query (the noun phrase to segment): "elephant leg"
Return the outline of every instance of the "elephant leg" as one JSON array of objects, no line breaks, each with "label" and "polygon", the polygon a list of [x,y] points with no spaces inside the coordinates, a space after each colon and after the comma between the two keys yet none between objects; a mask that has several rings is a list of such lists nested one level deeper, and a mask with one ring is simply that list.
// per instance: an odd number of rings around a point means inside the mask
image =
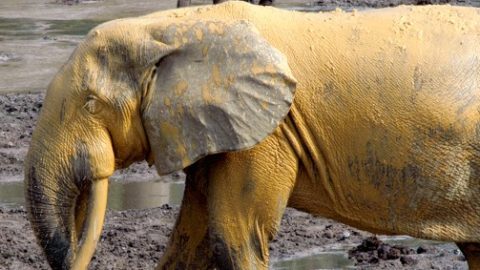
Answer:
[{"label": "elephant leg", "polygon": [[259,5],[266,6],[272,6],[274,4],[274,0],[260,0],[259,3]]},{"label": "elephant leg", "polygon": [[464,255],[467,260],[468,265],[470,270],[480,270],[480,244],[478,243],[457,243],[457,245],[460,249]]},{"label": "elephant leg", "polygon": [[208,225],[207,199],[205,193],[207,183],[199,170],[193,168],[198,165],[193,165],[185,170],[187,175],[186,179],[184,195],[180,212],[170,239],[169,245],[165,253],[158,264],[157,269],[213,269],[212,253],[210,248],[207,225]]},{"label": "elephant leg", "polygon": [[267,269],[269,262],[269,241],[273,238],[277,231],[291,192],[294,186],[297,172],[298,161],[292,151],[289,144],[276,136],[270,136],[266,141],[247,151],[227,153],[215,156],[209,159],[209,185],[208,189],[209,221],[209,230],[211,246],[215,262],[218,269]]},{"label": "elephant leg", "polygon": [[191,5],[191,0],[178,0],[177,3],[177,8],[180,7],[186,7]]}]

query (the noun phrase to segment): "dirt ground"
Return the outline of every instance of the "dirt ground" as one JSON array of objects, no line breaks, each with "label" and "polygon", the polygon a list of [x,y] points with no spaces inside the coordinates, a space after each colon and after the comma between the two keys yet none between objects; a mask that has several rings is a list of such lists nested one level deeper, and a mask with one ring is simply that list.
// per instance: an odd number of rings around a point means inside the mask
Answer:
[{"label": "dirt ground", "polygon": [[[316,217],[288,208],[283,218],[280,232],[271,243],[270,250],[272,261],[309,254],[320,251],[329,251],[339,244],[352,247],[349,253],[358,269],[467,269],[466,260],[454,244],[425,244],[418,246],[409,247],[383,243],[370,234],[326,219]],[[152,269],[164,251],[179,208],[175,206],[165,205],[158,208],[140,210],[112,211],[108,212],[102,238],[89,269]],[[23,162],[38,114],[42,107],[44,93],[10,93],[0,95],[0,182],[23,181]],[[39,248],[36,244],[29,224],[26,219],[26,214],[22,207],[8,208],[0,206],[0,269],[49,269]],[[359,7],[379,7],[408,4],[443,3],[449,1],[406,0],[375,1],[371,0],[320,0],[311,2],[329,7],[339,6],[344,8]],[[136,164],[128,169],[116,173],[114,177],[118,181],[129,179],[150,179],[157,178],[156,173],[144,164]],[[450,1],[454,4],[469,5],[474,1]]]}]

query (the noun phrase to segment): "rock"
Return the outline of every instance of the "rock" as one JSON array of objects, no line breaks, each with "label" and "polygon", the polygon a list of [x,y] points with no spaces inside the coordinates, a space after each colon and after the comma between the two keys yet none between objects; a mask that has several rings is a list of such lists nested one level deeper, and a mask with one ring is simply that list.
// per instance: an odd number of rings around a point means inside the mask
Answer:
[{"label": "rock", "polygon": [[357,250],[362,251],[370,251],[377,250],[379,246],[382,242],[375,236],[374,236],[364,239],[362,242],[357,248]]},{"label": "rock", "polygon": [[417,254],[421,254],[426,253],[429,251],[428,248],[422,245],[423,246],[419,246],[417,249]]},{"label": "rock", "polygon": [[400,262],[401,262],[403,266],[412,266],[416,264],[417,262],[416,260],[411,257],[407,256],[403,256],[401,257],[400,258]]},{"label": "rock", "polygon": [[399,249],[389,246],[391,245],[385,244],[381,244],[377,250],[378,254],[378,257],[384,260],[395,260],[401,257],[401,252]]}]

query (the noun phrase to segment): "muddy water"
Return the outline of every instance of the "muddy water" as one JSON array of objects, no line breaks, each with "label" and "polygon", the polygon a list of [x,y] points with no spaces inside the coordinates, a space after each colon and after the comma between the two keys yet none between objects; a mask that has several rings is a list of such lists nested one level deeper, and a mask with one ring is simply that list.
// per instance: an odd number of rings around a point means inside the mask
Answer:
[{"label": "muddy water", "polygon": [[[178,182],[168,183],[163,181],[133,182],[120,182],[111,181],[109,185],[108,208],[114,210],[143,209],[157,207],[167,204],[179,205],[182,199],[184,187],[183,182]],[[9,182],[0,184],[0,206],[22,206],[25,202],[23,190],[23,182]]]},{"label": "muddy water", "polygon": [[315,254],[302,257],[295,258],[288,260],[284,260],[273,263],[273,268],[277,270],[289,270],[293,269],[298,270],[325,269],[355,269],[353,261],[348,258],[347,249],[342,251],[324,252],[319,252]]},{"label": "muddy water", "polygon": [[[116,18],[136,16],[160,10],[174,8],[177,0],[140,0],[136,1],[122,0],[84,1],[80,4],[72,5],[58,4],[63,0],[1,0],[0,5],[0,92],[39,91],[45,91],[53,76],[66,60],[76,46],[90,29],[102,22]],[[325,1],[331,4],[317,5],[318,1],[300,0],[276,0],[276,7],[302,11],[328,11],[336,8],[335,0]],[[363,9],[373,5],[366,1],[361,1],[363,6],[349,6],[342,5],[343,9],[350,10],[354,8]],[[458,3],[476,6],[480,6],[480,0],[467,0]],[[200,5],[212,2],[207,0],[192,0],[193,4]]]},{"label": "muddy water", "polygon": [[[124,0],[84,1],[80,4],[72,5],[59,4],[60,0],[1,0],[0,5],[0,92],[44,91],[55,74],[87,32],[92,28],[102,22],[116,18],[136,16],[160,10],[174,8],[177,0],[146,0],[132,1]],[[277,4],[281,7],[304,10],[314,10],[313,1],[281,1]],[[194,4],[199,5],[211,2],[206,0],[193,0]]]}]

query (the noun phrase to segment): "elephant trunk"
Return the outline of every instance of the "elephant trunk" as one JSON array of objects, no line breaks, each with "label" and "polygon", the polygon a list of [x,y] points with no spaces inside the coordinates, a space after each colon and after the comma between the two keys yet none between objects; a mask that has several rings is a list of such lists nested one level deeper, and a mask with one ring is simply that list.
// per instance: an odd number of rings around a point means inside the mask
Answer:
[{"label": "elephant trunk", "polygon": [[102,230],[107,201],[108,179],[94,179],[91,172],[87,147],[82,144],[78,145],[70,160],[62,162],[66,158],[54,153],[57,151],[46,151],[41,143],[37,144],[34,139],[25,164],[25,186],[26,208],[35,234],[39,244],[43,249],[47,259],[52,269],[86,269],[94,251]]}]

